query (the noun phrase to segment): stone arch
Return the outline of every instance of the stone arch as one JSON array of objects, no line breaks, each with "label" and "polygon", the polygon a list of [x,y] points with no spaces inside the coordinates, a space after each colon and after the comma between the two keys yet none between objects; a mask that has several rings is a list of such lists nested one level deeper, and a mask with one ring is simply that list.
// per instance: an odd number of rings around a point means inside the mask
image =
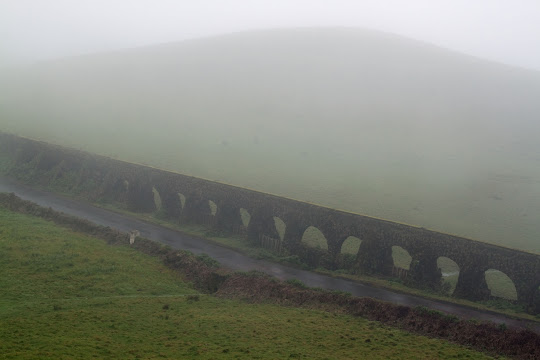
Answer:
[{"label": "stone arch", "polygon": [[45,152],[40,155],[39,154],[37,158],[36,167],[40,170],[44,170],[46,171],[51,170],[54,168],[62,165],[62,160],[58,161],[60,160],[53,154],[49,152]]},{"label": "stone arch", "polygon": [[127,204],[128,208],[132,211],[143,213],[150,213],[155,211],[156,209],[154,198],[153,187],[147,184],[143,184],[138,181],[132,181],[130,184],[129,191],[127,194]]},{"label": "stone arch", "polygon": [[284,239],[286,230],[286,225],[282,219],[278,217],[274,216],[273,218],[275,227],[275,229],[281,241]]},{"label": "stone arch", "polygon": [[309,226],[304,232],[302,237],[301,242],[305,245],[312,248],[319,248],[324,250],[328,250],[328,243],[326,238],[322,232],[317,228],[313,226]]},{"label": "stone arch", "polygon": [[38,162],[42,155],[41,153],[27,147],[21,147],[23,148],[18,148],[16,151],[15,159],[17,163],[21,163],[22,164],[27,163],[31,163],[35,164]]},{"label": "stone arch", "polygon": [[[106,196],[113,199],[117,201],[125,201],[125,196],[129,191],[129,182],[124,179],[115,179],[110,181],[105,191]],[[93,180],[88,177],[81,177],[81,178],[76,186],[77,191],[86,192],[90,190],[92,186]]]},{"label": "stone arch", "polygon": [[357,237],[353,236],[348,236],[345,240],[341,246],[340,254],[345,254],[357,256],[362,240]]},{"label": "stone arch", "polygon": [[153,199],[155,208],[157,211],[161,210],[162,206],[162,200],[160,195],[158,191],[155,186],[153,188],[152,186]]},{"label": "stone arch", "polygon": [[407,250],[399,246],[392,246],[392,251],[393,267],[406,270],[410,270],[410,266],[412,261],[412,258]]},{"label": "stone arch", "polygon": [[459,277],[460,269],[459,265],[451,259],[447,257],[442,256],[437,258],[437,267],[441,273],[441,284],[443,288],[448,295],[452,295],[457,285]]},{"label": "stone arch", "polygon": [[540,314],[540,283],[535,289],[531,302],[529,305],[529,312],[533,314]]},{"label": "stone arch", "polygon": [[186,196],[179,192],[177,194],[179,198],[180,202],[181,210],[183,210],[185,206],[186,200]]},{"label": "stone arch", "polygon": [[215,216],[217,212],[218,208],[216,203],[214,201],[210,200],[208,200],[209,210],[210,208],[210,214],[211,216]]},{"label": "stone arch", "polygon": [[486,283],[491,293],[491,296],[513,301],[517,301],[517,291],[514,282],[504,273],[498,270],[494,269],[487,269],[484,274]]},{"label": "stone arch", "polygon": [[251,218],[251,214],[245,209],[244,208],[240,208],[239,211],[242,224],[245,228],[248,228]]}]

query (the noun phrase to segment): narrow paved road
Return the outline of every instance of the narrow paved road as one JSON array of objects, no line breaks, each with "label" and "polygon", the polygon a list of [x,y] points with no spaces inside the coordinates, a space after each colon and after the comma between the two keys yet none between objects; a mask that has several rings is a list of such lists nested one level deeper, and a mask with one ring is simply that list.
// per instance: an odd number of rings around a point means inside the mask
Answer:
[{"label": "narrow paved road", "polygon": [[349,292],[357,296],[364,296],[410,306],[424,306],[466,318],[475,318],[481,320],[488,320],[498,323],[504,323],[512,327],[530,327],[540,334],[540,323],[508,318],[502,315],[485,312],[458,305],[430,300],[358,283],[349,280],[339,279],[262,260],[256,260],[243,255],[233,250],[156,225],[147,223],[132,217],[96,207],[83,202],[74,201],[56,194],[33,189],[0,176],[0,192],[13,192],[22,198],[53,209],[59,211],[89,220],[95,223],[117,229],[126,232],[137,228],[142,236],[162,243],[177,249],[185,249],[197,254],[205,253],[217,260],[224,266],[231,269],[243,271],[256,270],[262,271],[283,280],[294,278],[301,280],[308,286]]}]

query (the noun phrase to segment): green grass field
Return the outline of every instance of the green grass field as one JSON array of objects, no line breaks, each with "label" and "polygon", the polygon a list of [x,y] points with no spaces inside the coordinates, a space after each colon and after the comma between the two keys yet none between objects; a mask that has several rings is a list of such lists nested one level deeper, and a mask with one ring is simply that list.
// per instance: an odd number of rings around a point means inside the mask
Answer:
[{"label": "green grass field", "polygon": [[0,338],[0,355],[5,359],[166,358],[199,358],[204,359],[227,358],[266,359],[290,358],[329,359],[380,359],[489,358],[489,356],[443,341],[414,335],[359,318],[304,309],[286,308],[273,305],[256,305],[199,294],[188,284],[154,258],[146,256],[128,247],[108,246],[101,240],[67,230],[37,218],[13,213],[0,208]]}]

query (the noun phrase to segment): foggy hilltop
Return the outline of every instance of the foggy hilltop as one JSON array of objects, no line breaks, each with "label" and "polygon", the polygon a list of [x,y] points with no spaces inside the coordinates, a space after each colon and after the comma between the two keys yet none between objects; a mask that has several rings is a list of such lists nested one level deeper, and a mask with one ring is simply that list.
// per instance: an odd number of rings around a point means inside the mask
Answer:
[{"label": "foggy hilltop", "polygon": [[540,253],[540,72],[498,64],[393,35],[356,29],[325,29],[321,28],[248,32],[100,54],[68,58],[7,70],[0,74],[0,129],[129,161],[146,164],[333,207],[402,222]]}]

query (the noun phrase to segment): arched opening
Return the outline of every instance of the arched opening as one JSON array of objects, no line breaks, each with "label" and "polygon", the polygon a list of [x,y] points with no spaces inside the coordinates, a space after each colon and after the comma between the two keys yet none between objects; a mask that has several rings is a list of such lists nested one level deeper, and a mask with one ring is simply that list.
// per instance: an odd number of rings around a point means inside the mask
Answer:
[{"label": "arched opening", "polygon": [[286,227],[285,223],[279,217],[275,217],[275,215],[273,218],[275,226],[276,231],[278,234],[279,238],[283,241],[285,235]]},{"label": "arched opening", "polygon": [[[242,237],[247,237],[247,231],[251,218],[251,216],[249,212],[244,208],[240,208],[239,210],[239,214],[241,222],[241,225],[233,224],[232,226],[232,230],[233,234],[239,235]],[[262,245],[262,239],[261,241],[261,247]]]},{"label": "arched opening", "polygon": [[514,284],[512,280],[504,273],[498,270],[494,269],[489,269],[485,271],[485,280],[489,289],[491,292],[491,296],[505,299],[514,301],[517,300],[517,292]]},{"label": "arched opening", "polygon": [[283,240],[285,235],[286,227],[285,223],[278,217],[273,216],[275,230],[278,235],[278,238],[275,238],[273,234],[269,235],[262,233],[259,234],[260,247],[274,251],[282,255],[283,247]]},{"label": "arched opening", "polygon": [[153,195],[153,199],[155,207],[157,211],[161,210],[162,206],[162,202],[161,197],[158,191],[154,186],[152,189]]},{"label": "arched opening", "polygon": [[127,180],[123,180],[123,183],[124,189],[126,192],[129,191],[129,181]]},{"label": "arched opening", "polygon": [[532,314],[540,314],[540,286],[538,286],[538,287],[533,295],[532,303],[531,304],[529,309]]},{"label": "arched opening", "polygon": [[239,210],[242,223],[245,228],[247,228],[249,225],[251,217],[250,213],[245,209],[244,208],[240,208],[240,210]]},{"label": "arched opening", "polygon": [[182,193],[177,193],[180,201],[181,209],[183,210],[185,206],[186,198]]},{"label": "arched opening", "polygon": [[301,242],[305,245],[309,247],[315,248],[319,248],[324,250],[328,250],[327,240],[322,232],[316,227],[310,226],[305,231],[302,237]]},{"label": "arched opening", "polygon": [[392,246],[392,255],[394,267],[397,268],[406,270],[410,270],[410,266],[412,259],[412,258],[408,252],[408,251],[399,246]]},{"label": "arched opening", "polygon": [[356,255],[358,253],[362,240],[358,238],[353,236],[350,236],[346,238],[341,247],[341,254]]},{"label": "arched opening", "polygon": [[441,273],[441,284],[443,288],[443,291],[449,295],[452,295],[457,285],[459,277],[460,269],[457,263],[451,259],[447,257],[438,257],[437,260],[437,266]]},{"label": "arched opening", "polygon": [[208,200],[208,202],[210,210],[210,214],[211,216],[215,216],[218,208],[216,203],[211,200]]}]

